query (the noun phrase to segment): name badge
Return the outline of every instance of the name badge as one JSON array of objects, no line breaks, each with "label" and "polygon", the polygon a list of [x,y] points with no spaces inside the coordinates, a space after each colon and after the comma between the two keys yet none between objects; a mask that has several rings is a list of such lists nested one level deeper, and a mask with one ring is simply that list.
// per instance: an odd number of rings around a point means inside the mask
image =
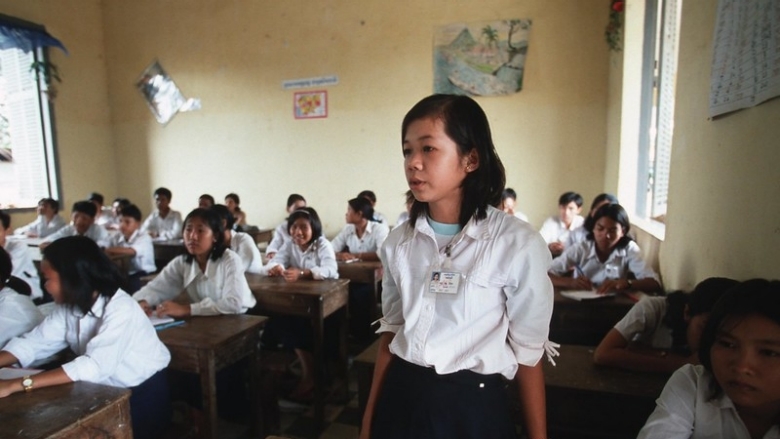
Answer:
[{"label": "name badge", "polygon": [[461,277],[461,273],[453,271],[434,270],[431,273],[429,284],[429,292],[436,294],[457,294]]}]

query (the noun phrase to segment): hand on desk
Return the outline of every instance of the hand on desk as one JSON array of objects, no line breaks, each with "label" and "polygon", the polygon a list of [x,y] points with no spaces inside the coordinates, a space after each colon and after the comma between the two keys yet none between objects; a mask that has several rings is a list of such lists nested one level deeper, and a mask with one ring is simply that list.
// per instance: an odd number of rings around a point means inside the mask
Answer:
[{"label": "hand on desk", "polygon": [[618,292],[626,291],[629,287],[628,280],[624,279],[608,279],[603,282],[597,290],[597,292],[602,294],[613,291]]},{"label": "hand on desk", "polygon": [[347,261],[359,259],[357,255],[354,255],[348,252],[339,252],[341,253],[336,253],[336,257],[337,261]]},{"label": "hand on desk", "polygon": [[151,316],[153,311],[153,308],[148,303],[146,300],[143,300],[138,302],[139,305],[147,316]]},{"label": "hand on desk", "polygon": [[594,288],[592,283],[589,278],[585,277],[578,277],[574,278],[569,278],[569,283],[568,288],[574,290],[591,290]]},{"label": "hand on desk", "polygon": [[291,267],[284,271],[283,276],[287,282],[294,282],[304,277],[304,270],[299,268]]},{"label": "hand on desk", "polygon": [[283,276],[285,271],[283,267],[280,265],[275,265],[275,266],[268,270],[268,276],[272,277],[279,276]]},{"label": "hand on desk", "polygon": [[191,309],[189,304],[181,304],[171,301],[165,301],[156,307],[157,315],[160,317],[164,317],[168,316],[176,318],[182,318],[187,317],[191,315]]}]

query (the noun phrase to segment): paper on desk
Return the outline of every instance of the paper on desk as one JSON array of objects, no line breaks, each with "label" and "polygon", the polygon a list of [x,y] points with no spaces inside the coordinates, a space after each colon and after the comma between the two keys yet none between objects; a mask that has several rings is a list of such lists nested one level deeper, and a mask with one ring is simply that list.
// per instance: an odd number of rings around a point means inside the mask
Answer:
[{"label": "paper on desk", "polygon": [[3,367],[5,368],[0,368],[0,380],[18,379],[30,375],[34,375],[43,371],[44,370],[36,369],[14,368]]},{"label": "paper on desk", "polygon": [[351,258],[353,259],[348,259],[343,261],[343,262],[348,263],[358,262],[361,260],[358,258]]},{"label": "paper on desk", "polygon": [[586,300],[595,300],[615,296],[614,292],[602,294],[598,293],[594,290],[585,290],[581,291],[561,291],[561,295],[568,298],[579,301]]},{"label": "paper on desk", "polygon": [[153,325],[156,326],[169,323],[174,322],[174,318],[173,318],[169,316],[163,317],[159,317],[155,310],[149,317],[150,320]]}]

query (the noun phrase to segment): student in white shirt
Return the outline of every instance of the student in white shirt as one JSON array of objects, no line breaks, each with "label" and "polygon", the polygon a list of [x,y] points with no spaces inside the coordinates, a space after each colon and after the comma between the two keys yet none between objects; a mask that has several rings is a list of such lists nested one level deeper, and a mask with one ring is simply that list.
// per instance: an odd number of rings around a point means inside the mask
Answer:
[{"label": "student in white shirt", "polygon": [[585,241],[587,238],[588,230],[593,230],[593,217],[598,209],[605,204],[619,204],[618,198],[611,194],[606,193],[602,193],[595,197],[591,205],[591,208],[582,225],[571,231],[565,244],[565,248],[571,247]]},{"label": "student in white shirt", "polygon": [[77,357],[58,368],[20,379],[0,380],[0,398],[19,392],[78,381],[84,381],[131,389],[130,408],[134,438],[157,438],[170,421],[171,412],[165,369],[170,360],[169,352],[159,339],[153,326],[132,298],[119,288],[121,276],[117,267],[92,240],[79,236],[58,239],[44,250],[41,268],[46,281],[46,287],[56,303],[55,309],[33,330],[8,342],[0,353],[0,367],[18,363],[24,368],[37,360],[46,358],[68,347]]},{"label": "student in white shirt", "polygon": [[109,246],[105,251],[109,254],[124,254],[132,256],[128,272],[127,292],[132,295],[141,288],[141,277],[156,272],[157,268],[155,263],[153,242],[149,235],[139,230],[142,216],[139,208],[132,204],[123,208],[120,213],[120,225],[119,232],[111,236]]},{"label": "student in white shirt", "polygon": [[402,126],[402,149],[406,179],[415,199],[409,221],[392,231],[379,252],[384,266],[382,314],[379,330],[380,342],[372,386],[361,428],[361,438],[516,438],[504,381],[517,378],[525,433],[530,438],[546,438],[545,390],[541,359],[551,345],[547,339],[553,303],[552,286],[546,272],[551,256],[539,234],[527,224],[492,207],[499,204],[506,176],[492,141],[487,116],[473,99],[465,96],[433,95],[417,103],[405,116]]},{"label": "student in white shirt", "polygon": [[99,247],[103,248],[108,247],[110,237],[105,228],[98,226],[94,223],[95,217],[97,210],[94,204],[89,201],[79,201],[73,204],[71,218],[71,224],[46,237],[40,245],[43,249],[52,242],[63,237],[75,236],[79,235],[88,237],[97,243]]},{"label": "student in white shirt", "polygon": [[9,235],[11,223],[11,217],[6,212],[0,211],[0,248],[2,248],[10,255],[13,267],[12,271],[12,275],[28,284],[31,292],[30,295],[32,300],[42,299],[43,293],[37,268],[35,266],[31,256],[29,246],[23,241],[11,238],[9,240]]},{"label": "student in white shirt", "polygon": [[[192,315],[242,314],[257,304],[244,275],[243,264],[240,257],[229,248],[224,236],[222,223],[217,213],[212,210],[197,208],[188,214],[184,223],[184,244],[187,250],[187,254],[176,257],[150,282],[133,296],[149,315],[155,306],[158,316],[186,317]],[[182,304],[171,301],[184,290],[192,303]]]},{"label": "student in white shirt", "polygon": [[775,439],[780,437],[780,282],[754,278],[733,288],[714,306],[702,335],[699,350],[701,365],[684,365],[672,375],[657,401],[657,406],[638,435],[639,439],[694,439],[717,438],[742,439]]},{"label": "student in white shirt", "polygon": [[[374,209],[377,202],[377,198],[374,192],[370,190],[365,190],[360,192],[357,196],[357,198],[364,198],[370,201],[372,207]],[[389,225],[384,215],[375,210],[374,211],[374,220],[382,224]]]},{"label": "student in white shirt", "polygon": [[95,224],[102,227],[107,228],[112,222],[111,210],[104,208],[104,198],[102,194],[95,192],[91,192],[88,197],[87,200],[95,204],[97,210],[96,211]]},{"label": "student in white shirt", "polygon": [[126,207],[132,204],[128,199],[119,197],[114,199],[111,206],[111,213],[110,220],[103,226],[109,230],[119,230],[121,210]]},{"label": "student in white shirt", "polygon": [[226,206],[234,218],[234,223],[236,227],[243,226],[247,224],[246,219],[246,213],[240,209],[240,200],[239,196],[235,193],[230,193],[225,196],[224,202]]},{"label": "student in white shirt", "polygon": [[66,223],[62,217],[58,215],[59,209],[59,202],[51,198],[43,198],[38,202],[37,209],[37,217],[35,221],[15,230],[15,234],[33,238],[37,237],[44,238],[66,226]]},{"label": "student in white shirt", "polygon": [[202,194],[198,199],[198,206],[199,208],[208,209],[215,205],[215,200],[212,195],[208,194]]},{"label": "student in white shirt", "polygon": [[242,261],[243,271],[251,273],[263,273],[263,261],[256,243],[252,237],[248,233],[239,232],[234,230],[234,218],[226,205],[217,204],[211,207],[219,216],[223,224],[225,242],[229,244],[229,248],[239,255]]},{"label": "student in white shirt", "polygon": [[709,278],[697,284],[691,293],[679,291],[659,297],[644,296],[607,334],[594,351],[594,363],[637,371],[671,373],[686,363],[698,364],[698,347],[702,330],[714,305],[727,290],[739,283],[735,280],[724,278]]},{"label": "student in white shirt", "polygon": [[170,190],[160,186],[154,193],[155,202],[157,209],[152,212],[146,219],[142,225],[141,230],[148,233],[154,240],[169,240],[182,238],[182,218],[180,212],[170,209],[170,202],[172,198],[172,194]]},{"label": "student in white shirt", "polygon": [[[588,290],[595,289],[600,293],[628,291],[633,290],[647,292],[661,291],[660,278],[641,257],[639,246],[628,235],[630,225],[627,213],[619,204],[607,204],[599,208],[594,216],[593,229],[589,231],[588,239],[576,246],[566,249],[561,256],[553,260],[549,270],[549,274],[554,286],[565,289]],[[566,276],[573,269],[573,276]]]},{"label": "student in white shirt", "polygon": [[[266,259],[271,260],[274,256],[285,244],[291,240],[288,229],[288,222],[286,217],[285,220],[275,228],[272,240],[268,245],[266,249]],[[306,200],[301,194],[289,194],[287,201],[286,208],[288,215],[292,212],[306,207]]]},{"label": "student in white shirt", "polygon": [[511,188],[505,188],[502,194],[502,198],[500,208],[502,210],[506,213],[514,216],[528,223],[528,217],[524,213],[515,210],[517,197],[517,193]]},{"label": "student in white shirt", "polygon": [[43,316],[27,294],[24,288],[19,288],[19,284],[14,284],[12,276],[12,262],[9,254],[0,247],[0,349],[11,339],[27,332],[36,326],[43,320]]},{"label": "student in white shirt", "polygon": [[543,224],[539,232],[547,243],[550,251],[553,257],[559,256],[565,249],[565,245],[568,240],[570,233],[582,225],[584,220],[580,214],[583,202],[582,196],[575,192],[566,192],[559,197],[558,208],[559,206],[559,215],[548,218]]}]

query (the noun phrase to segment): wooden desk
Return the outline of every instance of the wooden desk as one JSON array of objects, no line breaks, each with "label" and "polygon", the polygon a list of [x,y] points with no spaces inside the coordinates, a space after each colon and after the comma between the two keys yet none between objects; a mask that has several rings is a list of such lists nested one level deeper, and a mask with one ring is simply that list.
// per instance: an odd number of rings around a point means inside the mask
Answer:
[{"label": "wooden desk", "polygon": [[351,283],[363,283],[370,284],[372,288],[373,298],[371,309],[370,321],[376,320],[379,301],[378,284],[382,280],[383,272],[383,267],[381,261],[360,261],[351,263],[339,262],[338,265],[339,277],[343,279],[349,279]]},{"label": "wooden desk", "polygon": [[273,237],[273,229],[260,229],[253,226],[243,231],[251,236],[254,240],[256,244],[266,243],[270,243]]},{"label": "wooden desk", "polygon": [[217,430],[218,422],[216,392],[216,372],[246,357],[251,357],[250,373],[251,379],[250,395],[252,404],[250,419],[255,418],[251,427],[255,434],[263,434],[262,417],[259,411],[258,397],[259,381],[258,377],[259,363],[259,340],[260,330],[268,318],[259,316],[241,315],[222,315],[218,316],[200,316],[188,318],[184,325],[164,329],[158,332],[159,339],[170,349],[171,356],[170,369],[199,374],[202,391],[203,409],[206,414],[204,430],[205,438],[218,438]]},{"label": "wooden desk", "polygon": [[[128,276],[130,267],[130,262],[133,256],[128,254],[107,254],[110,260],[116,264],[119,268],[121,273],[126,277]],[[40,266],[43,256],[39,250],[32,247],[29,247],[33,262],[40,275]]]},{"label": "wooden desk", "polygon": [[186,253],[186,249],[184,246],[182,239],[174,239],[176,240],[158,241],[153,242],[155,262],[158,270],[162,270],[171,260],[180,255]]},{"label": "wooden desk", "polygon": [[627,296],[622,294],[602,299],[586,301],[578,301],[564,297],[556,289],[555,293],[553,313],[550,325],[550,340],[559,343],[592,346],[598,345],[607,333],[628,311],[636,302]]},{"label": "wooden desk", "polygon": [[314,378],[315,384],[314,393],[315,415],[318,431],[321,431],[324,424],[325,370],[324,333],[324,318],[340,312],[339,334],[339,353],[338,370],[345,394],[347,383],[347,361],[345,319],[348,302],[348,280],[343,279],[333,280],[308,280],[293,282],[287,282],[281,277],[267,277],[246,272],[246,277],[257,302],[256,309],[264,313],[274,313],[282,315],[306,317],[310,318],[314,332]]},{"label": "wooden desk", "polygon": [[38,389],[28,393],[19,393],[0,399],[0,438],[36,439],[40,438],[57,439],[76,439],[97,437],[109,439],[133,439],[129,403],[130,390],[84,382],[77,382],[68,384]]}]

